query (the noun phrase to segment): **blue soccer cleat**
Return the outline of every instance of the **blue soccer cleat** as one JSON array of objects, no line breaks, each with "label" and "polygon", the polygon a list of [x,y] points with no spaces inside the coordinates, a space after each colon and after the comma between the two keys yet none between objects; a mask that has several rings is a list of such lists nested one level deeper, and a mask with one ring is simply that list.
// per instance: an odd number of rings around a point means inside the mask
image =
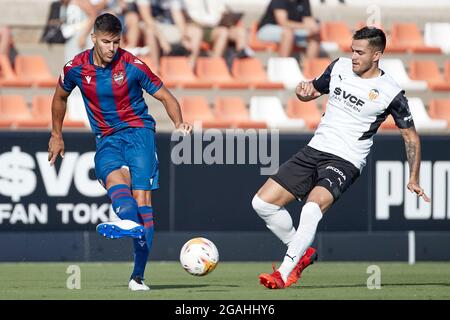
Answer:
[{"label": "blue soccer cleat", "polygon": [[137,238],[140,239],[144,238],[145,234],[145,227],[131,220],[119,220],[117,221],[102,223],[97,225],[96,229],[99,234],[109,239],[117,239],[125,237]]}]

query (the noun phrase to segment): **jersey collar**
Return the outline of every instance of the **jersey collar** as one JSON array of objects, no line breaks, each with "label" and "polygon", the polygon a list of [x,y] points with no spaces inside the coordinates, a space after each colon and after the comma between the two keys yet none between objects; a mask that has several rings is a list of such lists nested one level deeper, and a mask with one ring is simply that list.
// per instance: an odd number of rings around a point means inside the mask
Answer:
[{"label": "jersey collar", "polygon": [[119,59],[119,52],[121,49],[119,48],[116,52],[111,63],[107,64],[104,68],[100,66],[95,65],[93,60],[93,56],[94,48],[91,48],[89,51],[89,63],[95,67],[95,68],[106,69],[110,69],[113,64]]}]

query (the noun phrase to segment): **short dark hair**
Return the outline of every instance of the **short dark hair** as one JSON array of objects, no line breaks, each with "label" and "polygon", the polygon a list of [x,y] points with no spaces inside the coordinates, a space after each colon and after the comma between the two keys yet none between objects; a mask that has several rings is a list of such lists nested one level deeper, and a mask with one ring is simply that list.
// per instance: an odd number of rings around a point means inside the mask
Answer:
[{"label": "short dark hair", "polygon": [[354,32],[353,39],[356,40],[367,39],[369,43],[369,45],[381,51],[382,52],[384,52],[386,45],[386,36],[384,32],[380,29],[375,27],[370,27],[366,26]]},{"label": "short dark hair", "polygon": [[101,32],[113,34],[120,34],[122,31],[122,25],[120,21],[117,17],[112,14],[108,13],[106,13],[99,15],[96,19],[94,25],[94,32],[100,31]]}]

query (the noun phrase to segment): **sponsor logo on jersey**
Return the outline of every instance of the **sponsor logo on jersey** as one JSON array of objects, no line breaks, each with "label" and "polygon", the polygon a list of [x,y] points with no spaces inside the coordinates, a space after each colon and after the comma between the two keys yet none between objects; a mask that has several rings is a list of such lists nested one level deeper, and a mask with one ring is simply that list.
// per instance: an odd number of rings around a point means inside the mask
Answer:
[{"label": "sponsor logo on jersey", "polygon": [[374,101],[379,95],[379,91],[376,89],[372,89],[369,93],[369,95],[368,96],[370,101]]},{"label": "sponsor logo on jersey", "polygon": [[334,94],[337,96],[342,96],[344,100],[348,101],[353,104],[360,107],[364,106],[365,102],[356,96],[351,93],[344,90],[339,87],[336,87],[334,90]]},{"label": "sponsor logo on jersey", "polygon": [[114,74],[113,77],[114,81],[119,85],[121,85],[122,84],[124,79],[124,75],[122,71],[118,71],[120,72]]}]

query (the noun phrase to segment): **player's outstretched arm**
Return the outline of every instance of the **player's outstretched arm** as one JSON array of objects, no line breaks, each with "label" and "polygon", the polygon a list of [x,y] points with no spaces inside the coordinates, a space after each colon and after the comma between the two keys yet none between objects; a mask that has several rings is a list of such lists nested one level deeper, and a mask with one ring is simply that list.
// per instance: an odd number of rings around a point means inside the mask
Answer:
[{"label": "player's outstretched arm", "polygon": [[302,81],[297,85],[295,93],[300,101],[306,102],[317,98],[321,96],[321,93],[315,89],[314,85],[313,85],[312,81]]},{"label": "player's outstretched arm", "polygon": [[420,139],[416,131],[414,126],[406,129],[400,129],[403,139],[405,143],[405,148],[407,159],[409,165],[410,171],[410,176],[409,181],[407,187],[411,192],[415,192],[418,196],[423,198],[427,202],[431,201],[429,197],[425,194],[423,189],[419,186],[419,177],[421,157],[421,152]]},{"label": "player's outstretched arm", "polygon": [[55,91],[52,102],[52,128],[51,135],[48,146],[48,161],[50,161],[50,165],[54,164],[58,155],[64,158],[64,143],[62,135],[62,130],[63,120],[65,115],[67,103],[67,99],[70,93],[67,92],[58,84]]},{"label": "player's outstretched arm", "polygon": [[189,134],[192,130],[192,125],[183,121],[182,115],[181,111],[180,106],[177,100],[165,86],[162,86],[153,96],[160,101],[164,106],[169,116],[174,124],[176,129],[181,131],[184,135]]}]

